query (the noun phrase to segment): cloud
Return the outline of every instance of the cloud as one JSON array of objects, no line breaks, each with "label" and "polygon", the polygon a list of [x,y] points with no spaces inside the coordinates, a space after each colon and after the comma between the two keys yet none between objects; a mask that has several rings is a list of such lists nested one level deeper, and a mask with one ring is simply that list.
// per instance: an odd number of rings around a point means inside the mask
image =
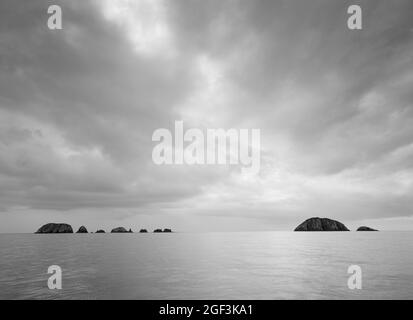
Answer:
[{"label": "cloud", "polygon": [[[412,23],[413,5],[408,0],[397,0],[395,5],[382,1],[360,1],[363,11],[363,31],[349,31],[346,26],[348,3],[341,1],[197,1],[118,1],[56,2],[63,8],[63,30],[47,30],[47,0],[25,4],[4,0],[0,7],[0,220],[10,223],[24,212],[31,217],[26,224],[28,229],[46,216],[42,210],[79,221],[91,221],[99,211],[102,220],[114,221],[126,217],[135,223],[177,219],[177,227],[182,229],[196,225],[208,230],[216,228],[216,221],[226,221],[219,228],[268,228],[291,227],[310,215],[328,216],[343,220],[379,219],[411,216],[413,176],[412,165],[413,119],[412,92],[413,78],[411,53],[413,48]],[[186,128],[259,128],[261,132],[262,158],[261,171],[257,176],[244,175],[234,167],[157,166],[152,163],[152,132],[159,128],[172,128],[175,120],[184,120]]]}]

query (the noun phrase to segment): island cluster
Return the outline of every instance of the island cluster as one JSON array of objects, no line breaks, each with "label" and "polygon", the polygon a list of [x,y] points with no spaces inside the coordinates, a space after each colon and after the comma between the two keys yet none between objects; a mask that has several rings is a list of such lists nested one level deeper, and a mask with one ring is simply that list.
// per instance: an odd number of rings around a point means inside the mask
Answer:
[{"label": "island cluster", "polygon": [[[331,219],[325,218],[313,217],[306,220],[294,229],[294,231],[351,231],[342,223]],[[62,233],[74,233],[71,225],[64,223],[47,223],[38,229],[35,233],[39,234]],[[127,230],[123,227],[116,227],[109,232],[112,233],[133,233],[132,229]],[[169,228],[163,228],[165,229],[158,228],[153,231],[153,233],[170,233],[173,231]],[[378,231],[378,230],[365,226],[360,226],[356,231]],[[81,226],[76,233],[88,233],[86,226]],[[148,229],[140,229],[138,233],[148,233]],[[104,229],[99,229],[94,233],[106,233]]]},{"label": "island cluster", "polygon": [[[65,233],[74,233],[71,225],[64,223],[47,223],[38,229],[35,233],[38,234],[51,234],[60,233],[58,234]],[[127,230],[126,228],[122,227],[116,227],[109,232],[112,233],[133,233],[132,229]],[[172,229],[166,228],[164,229],[156,229],[152,232],[157,233],[172,233]],[[81,226],[76,233],[89,233],[85,226]],[[138,233],[148,233],[148,229],[140,229]],[[106,233],[106,231],[102,229],[98,229],[95,233]]]}]

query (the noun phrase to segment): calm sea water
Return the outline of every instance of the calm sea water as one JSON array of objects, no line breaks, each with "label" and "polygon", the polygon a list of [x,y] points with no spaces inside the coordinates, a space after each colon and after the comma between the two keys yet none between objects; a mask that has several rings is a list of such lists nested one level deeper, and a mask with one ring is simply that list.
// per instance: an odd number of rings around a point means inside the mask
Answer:
[{"label": "calm sea water", "polygon": [[[413,299],[413,232],[344,232],[340,233],[246,232],[242,233],[198,233],[146,234],[76,234],[60,235],[0,234],[0,299],[7,299]],[[63,290],[49,290],[47,286],[47,270],[50,265],[59,265],[63,271]],[[362,290],[349,290],[347,268],[354,263],[362,268]]]}]

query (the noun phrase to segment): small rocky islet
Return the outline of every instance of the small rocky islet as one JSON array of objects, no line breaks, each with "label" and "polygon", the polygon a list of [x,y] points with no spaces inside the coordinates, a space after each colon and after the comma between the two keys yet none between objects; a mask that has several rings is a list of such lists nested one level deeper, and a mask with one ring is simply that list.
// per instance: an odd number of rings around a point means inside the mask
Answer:
[{"label": "small rocky islet", "polygon": [[81,226],[76,233],[88,233],[88,232],[85,226]]},{"label": "small rocky islet", "polygon": [[111,233],[128,233],[128,231],[123,227],[118,227],[113,229],[112,228]]},{"label": "small rocky islet", "polygon": [[361,226],[356,230],[359,231],[378,231],[378,230],[365,226]]},{"label": "small rocky islet", "polygon": [[[35,233],[38,234],[57,234],[70,233],[74,233],[72,228],[69,224],[63,223],[47,223],[38,229]],[[122,227],[117,227],[112,229],[110,233],[133,233],[132,229],[127,230],[126,228]],[[153,233],[172,233],[172,229],[166,228],[164,229],[155,229]],[[81,226],[76,233],[88,233],[86,226]],[[94,233],[106,233],[104,229],[99,229]],[[147,229],[140,229],[139,233],[148,233]]]}]

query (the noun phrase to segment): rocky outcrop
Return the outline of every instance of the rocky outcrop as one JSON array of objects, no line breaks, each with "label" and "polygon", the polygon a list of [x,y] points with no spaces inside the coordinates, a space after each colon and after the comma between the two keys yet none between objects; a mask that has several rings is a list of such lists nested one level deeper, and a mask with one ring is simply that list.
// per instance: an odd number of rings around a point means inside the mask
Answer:
[{"label": "rocky outcrop", "polygon": [[140,231],[138,232],[143,233],[147,233],[148,232],[147,229],[140,229]]},{"label": "rocky outcrop", "polygon": [[167,228],[163,229],[164,230],[160,229],[156,229],[152,232],[157,233],[168,233],[172,232],[172,230]]},{"label": "rocky outcrop", "polygon": [[88,232],[85,226],[81,226],[77,232],[75,233],[88,233]]},{"label": "rocky outcrop", "polygon": [[128,231],[123,227],[118,227],[113,229],[112,228],[111,233],[127,233]]},{"label": "rocky outcrop", "polygon": [[100,229],[95,232],[97,233],[105,233],[105,231]]},{"label": "rocky outcrop", "polygon": [[294,231],[349,231],[349,229],[343,224],[337,221],[330,219],[326,218],[322,218],[314,217],[306,220],[297,227],[296,227]]},{"label": "rocky outcrop", "polygon": [[359,231],[378,231],[378,230],[365,226],[361,226],[356,230]]},{"label": "rocky outcrop", "polygon": [[73,233],[73,229],[72,228],[69,224],[59,223],[49,223],[44,225],[35,232],[35,233],[39,234],[43,234],[62,233]]}]

